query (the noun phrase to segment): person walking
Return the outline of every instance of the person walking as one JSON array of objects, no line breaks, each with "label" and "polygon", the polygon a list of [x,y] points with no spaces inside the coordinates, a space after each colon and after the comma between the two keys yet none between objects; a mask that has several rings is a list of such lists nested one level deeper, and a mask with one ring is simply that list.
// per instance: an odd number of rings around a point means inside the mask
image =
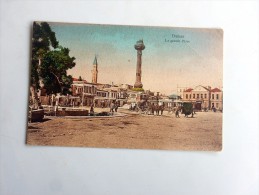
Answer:
[{"label": "person walking", "polygon": [[175,113],[175,117],[178,118],[180,118],[179,114],[180,110],[181,109],[177,108]]},{"label": "person walking", "polygon": [[158,117],[159,113],[159,105],[157,103],[155,107],[156,114]]},{"label": "person walking", "polygon": [[113,116],[114,110],[114,102],[111,102],[110,107],[110,113],[111,111]]},{"label": "person walking", "polygon": [[90,111],[90,116],[94,116],[94,104],[91,104]]},{"label": "person walking", "polygon": [[154,115],[155,106],[154,103],[152,103],[151,108],[151,114]]},{"label": "person walking", "polygon": [[116,102],[115,105],[115,112],[117,112],[119,105],[118,107],[118,102]]},{"label": "person walking", "polygon": [[161,113],[161,117],[163,115],[164,107],[164,102],[160,107]]}]

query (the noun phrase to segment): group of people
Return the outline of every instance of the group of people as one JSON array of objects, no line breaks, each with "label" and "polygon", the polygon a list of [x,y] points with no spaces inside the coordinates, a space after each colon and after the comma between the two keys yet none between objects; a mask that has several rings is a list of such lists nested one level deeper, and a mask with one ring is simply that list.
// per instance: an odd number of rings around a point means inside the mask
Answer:
[{"label": "group of people", "polygon": [[[141,104],[133,103],[131,104],[129,109],[132,111],[136,111],[140,110],[149,115],[154,115],[158,116],[161,115],[162,117],[165,107],[164,103],[161,102],[155,103],[146,102]],[[115,101],[112,101],[110,104],[110,111],[113,115],[113,113],[118,111],[119,103]],[[171,109],[171,111],[176,114],[175,115],[176,118],[180,118],[180,113],[183,113],[182,107],[180,106],[178,106]],[[94,115],[94,104],[91,104],[90,111],[90,115]],[[170,108],[169,111],[170,113]]]},{"label": "group of people", "polygon": [[[111,102],[110,107],[110,111],[113,115],[114,112],[117,112],[119,105],[119,103],[114,101],[112,102]],[[92,103],[90,107],[90,116],[94,116],[94,104]]]},{"label": "group of people", "polygon": [[132,111],[139,111],[139,110],[144,113],[151,115],[163,115],[164,107],[165,109],[164,103],[161,102],[157,103],[144,102],[142,103],[138,103],[140,104],[135,103],[131,103],[130,108],[128,108]]},{"label": "group of people", "polygon": [[148,109],[151,115],[161,115],[159,114],[163,115],[164,108],[164,104],[156,104],[152,103],[151,106],[150,104]]},{"label": "group of people", "polygon": [[[132,111],[136,111],[140,110],[144,113],[150,115],[154,115],[158,116],[160,115],[162,116],[165,109],[165,106],[163,102],[153,103],[148,102],[140,104],[133,103],[131,104],[129,109]],[[175,117],[180,118],[180,114],[182,111],[182,107],[180,106],[179,106],[172,108],[168,108],[168,112],[171,112],[175,114]]]}]

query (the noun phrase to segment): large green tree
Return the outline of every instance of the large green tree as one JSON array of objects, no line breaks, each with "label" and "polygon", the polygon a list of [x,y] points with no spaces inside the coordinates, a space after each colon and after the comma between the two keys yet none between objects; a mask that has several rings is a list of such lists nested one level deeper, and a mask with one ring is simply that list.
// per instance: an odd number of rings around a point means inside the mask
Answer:
[{"label": "large green tree", "polygon": [[37,90],[39,89],[40,85],[39,80],[40,82],[39,73],[39,66],[41,65],[41,61],[44,55],[53,48],[55,48],[54,49],[58,47],[58,42],[55,35],[55,32],[52,31],[48,23],[44,22],[39,23],[34,21],[33,25],[32,44],[31,70],[31,79],[30,81],[32,86]]},{"label": "large green tree", "polygon": [[48,23],[44,22],[39,23],[34,21],[33,25],[32,40],[31,66],[30,87],[30,91],[32,99],[32,105],[34,108],[38,108],[38,99],[37,92],[40,87],[40,79],[39,70],[41,63],[41,61],[44,55],[53,48],[55,48],[58,46],[58,42],[56,38],[55,34],[51,29]]},{"label": "large green tree", "polygon": [[57,94],[55,93],[67,94],[69,93],[69,89],[71,85],[73,80],[71,75],[67,75],[67,70],[73,68],[75,65],[75,61],[74,63],[75,58],[69,56],[69,49],[67,48],[60,47],[58,48],[50,51],[44,55],[40,68],[40,76],[44,85],[44,87],[46,90],[47,94]]},{"label": "large green tree", "polygon": [[38,107],[37,96],[37,92],[42,83],[48,94],[54,93],[58,93],[67,94],[70,86],[72,82],[72,77],[67,74],[67,69],[71,68],[75,66],[74,62],[75,58],[69,56],[69,49],[61,47],[56,39],[55,32],[51,30],[50,25],[45,22],[33,22],[32,44],[31,65],[30,93],[31,91],[33,107]]}]

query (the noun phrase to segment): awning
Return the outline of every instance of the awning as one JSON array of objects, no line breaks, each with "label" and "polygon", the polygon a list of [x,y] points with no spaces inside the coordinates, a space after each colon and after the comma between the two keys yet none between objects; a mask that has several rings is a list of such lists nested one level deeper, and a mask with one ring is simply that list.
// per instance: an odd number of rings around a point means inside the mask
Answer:
[{"label": "awning", "polygon": [[172,94],[168,96],[170,100],[171,99],[179,99],[179,96],[175,94]]}]

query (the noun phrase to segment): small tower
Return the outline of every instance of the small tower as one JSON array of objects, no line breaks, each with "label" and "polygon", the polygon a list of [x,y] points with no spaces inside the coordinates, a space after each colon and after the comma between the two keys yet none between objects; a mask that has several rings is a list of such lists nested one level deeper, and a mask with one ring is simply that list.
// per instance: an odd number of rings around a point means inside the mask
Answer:
[{"label": "small tower", "polygon": [[98,65],[96,55],[93,63],[92,78],[92,83],[97,83],[98,73]]}]

